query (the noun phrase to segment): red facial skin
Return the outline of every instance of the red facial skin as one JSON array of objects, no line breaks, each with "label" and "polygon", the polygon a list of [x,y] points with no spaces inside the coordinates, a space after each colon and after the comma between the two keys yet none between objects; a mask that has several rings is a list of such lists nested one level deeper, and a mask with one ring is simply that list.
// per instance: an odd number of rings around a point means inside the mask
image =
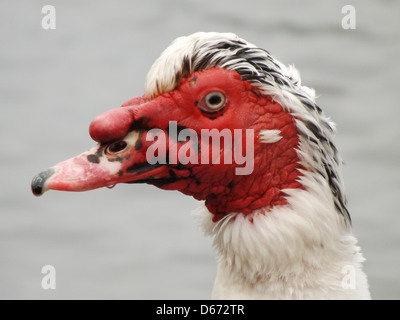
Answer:
[{"label": "red facial skin", "polygon": [[[46,183],[46,189],[71,190],[86,190],[122,182],[145,182],[153,184],[163,189],[178,190],[199,200],[204,200],[209,211],[214,214],[214,222],[232,212],[241,212],[247,215],[256,209],[286,204],[285,196],[282,190],[289,188],[302,188],[299,179],[301,166],[296,152],[299,142],[293,116],[284,111],[282,107],[269,97],[263,96],[248,82],[242,80],[237,72],[218,68],[192,73],[187,79],[182,79],[180,85],[174,90],[151,99],[145,97],[131,99],[118,108],[106,112],[97,117],[90,125],[90,136],[100,144],[96,157],[106,157],[110,161],[121,161],[121,168],[118,173],[108,177],[106,172],[98,176],[96,182],[89,185],[84,181],[79,185],[75,184],[73,188],[59,187],[52,180],[65,181],[66,177],[56,174],[50,177]],[[166,164],[159,166],[143,166],[135,172],[132,168],[146,162],[146,150],[154,141],[146,141],[146,134],[151,129],[158,128],[168,134],[169,121],[176,121],[179,127],[189,128],[197,132],[201,149],[201,129],[216,129],[220,131],[227,128],[231,130],[238,129],[254,129],[254,171],[248,175],[237,175],[234,169],[243,165],[231,164]],[[225,108],[214,114],[204,113],[201,108],[206,94],[216,91],[223,93],[226,98]],[[119,152],[107,154],[107,145],[124,138],[131,130],[138,130],[140,142]],[[272,130],[279,129],[282,139],[275,143],[266,144],[261,142],[259,135],[260,130]],[[85,171],[98,170],[92,158]],[[71,159],[56,166],[58,167],[74,165]],[[178,142],[178,151],[186,142]],[[221,147],[220,153],[225,153]]]}]

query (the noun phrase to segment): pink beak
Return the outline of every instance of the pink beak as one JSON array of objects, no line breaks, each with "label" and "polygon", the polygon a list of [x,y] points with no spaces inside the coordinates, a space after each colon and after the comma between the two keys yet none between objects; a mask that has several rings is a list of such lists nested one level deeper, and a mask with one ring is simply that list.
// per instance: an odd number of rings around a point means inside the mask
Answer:
[{"label": "pink beak", "polygon": [[[165,97],[160,97],[151,101],[147,101],[143,98],[135,98],[128,101],[120,107],[104,112],[94,119],[90,126],[90,135],[95,141],[99,142],[98,146],[72,158],[61,162],[35,176],[32,181],[31,187],[34,195],[39,196],[49,189],[67,191],[85,191],[107,186],[113,186],[118,183],[146,182],[153,183],[157,180],[166,179],[170,182],[175,177],[166,165],[150,164],[146,156],[146,150],[152,142],[147,141],[149,127],[155,127],[154,123],[149,123],[148,119],[156,119],[163,129],[166,125],[156,116],[163,112],[168,115],[169,109],[175,109],[174,101]],[[162,119],[169,120],[165,115]],[[144,119],[148,120],[144,126]]]}]

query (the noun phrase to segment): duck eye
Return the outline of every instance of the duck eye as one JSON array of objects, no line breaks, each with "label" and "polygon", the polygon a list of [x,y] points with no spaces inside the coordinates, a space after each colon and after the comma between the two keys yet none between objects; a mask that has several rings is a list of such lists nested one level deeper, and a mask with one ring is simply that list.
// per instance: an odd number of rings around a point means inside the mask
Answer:
[{"label": "duck eye", "polygon": [[216,91],[217,92],[212,92],[207,94],[203,99],[203,100],[200,105],[201,110],[206,113],[214,113],[223,109],[225,105],[226,101],[226,98],[224,94],[220,92]]},{"label": "duck eye", "polygon": [[120,152],[124,150],[127,146],[127,144],[125,141],[121,140],[122,141],[117,141],[110,144],[106,147],[105,151],[107,154],[111,154]]}]

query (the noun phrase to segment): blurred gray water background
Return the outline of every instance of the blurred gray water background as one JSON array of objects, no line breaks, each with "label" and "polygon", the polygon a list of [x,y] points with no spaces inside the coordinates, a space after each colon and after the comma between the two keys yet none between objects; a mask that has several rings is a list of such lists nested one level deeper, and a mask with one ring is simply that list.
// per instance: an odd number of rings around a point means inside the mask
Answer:
[{"label": "blurred gray water background", "polygon": [[[0,163],[0,299],[190,299],[209,299],[215,275],[216,263],[210,239],[202,235],[189,212],[199,205],[195,200],[173,191],[163,191],[147,185],[118,185],[112,190],[104,189],[83,193],[50,192],[37,199],[31,194],[30,183],[33,176],[43,169],[86,150],[94,144],[88,134],[88,126],[96,115],[142,93],[145,76],[152,63],[174,38],[198,31],[230,31],[266,49],[285,64],[295,64],[300,71],[304,84],[317,90],[319,106],[338,124],[337,145],[346,163],[344,174],[355,233],[366,257],[365,270],[369,277],[373,297],[377,299],[400,299],[400,217],[399,212],[400,178],[400,95],[399,91],[400,57],[400,1],[225,1],[50,1],[22,1],[0,0],[0,130],[1,140]],[[56,268],[57,290],[43,290],[41,268],[48,263]],[[41,9],[46,3],[56,7],[56,30],[43,30]],[[343,30],[341,9],[347,3],[356,8],[356,30]]]}]

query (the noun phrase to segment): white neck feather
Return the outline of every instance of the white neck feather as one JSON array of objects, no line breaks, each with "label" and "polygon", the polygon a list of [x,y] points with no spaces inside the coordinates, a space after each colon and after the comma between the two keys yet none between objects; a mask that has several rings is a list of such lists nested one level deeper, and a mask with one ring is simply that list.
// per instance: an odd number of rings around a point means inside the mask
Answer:
[{"label": "white neck feather", "polygon": [[364,259],[356,245],[357,241],[344,219],[335,209],[330,190],[325,180],[319,175],[304,171],[301,181],[306,189],[286,189],[288,205],[265,210],[260,209],[247,216],[240,213],[231,213],[217,223],[211,222],[212,214],[204,207],[198,209],[195,214],[206,234],[214,237],[214,245],[218,254],[218,271],[213,293],[214,299],[370,299],[366,277],[361,268],[361,264]]}]

